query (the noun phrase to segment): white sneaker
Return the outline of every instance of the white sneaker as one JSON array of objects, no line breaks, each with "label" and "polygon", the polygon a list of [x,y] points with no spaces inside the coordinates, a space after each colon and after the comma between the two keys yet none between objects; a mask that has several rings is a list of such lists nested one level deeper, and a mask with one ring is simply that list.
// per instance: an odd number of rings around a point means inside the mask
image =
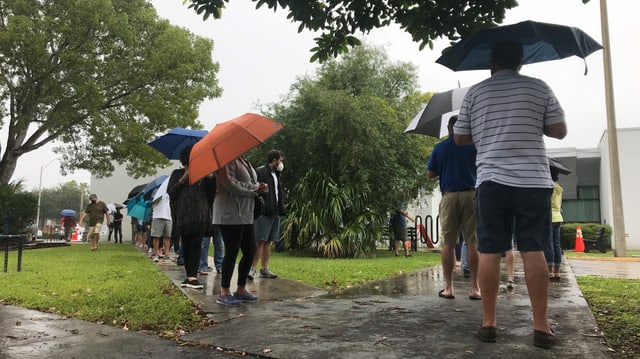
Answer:
[{"label": "white sneaker", "polygon": [[256,276],[257,274],[256,269],[252,267],[249,272],[248,277],[249,280],[253,280]]}]

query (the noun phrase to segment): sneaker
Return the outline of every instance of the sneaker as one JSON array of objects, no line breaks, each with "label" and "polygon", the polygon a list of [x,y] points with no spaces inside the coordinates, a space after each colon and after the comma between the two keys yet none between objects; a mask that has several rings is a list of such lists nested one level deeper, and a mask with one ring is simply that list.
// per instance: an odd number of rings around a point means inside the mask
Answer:
[{"label": "sneaker", "polygon": [[218,296],[216,299],[216,303],[228,306],[240,306],[242,302],[236,299],[233,295],[229,294],[225,295],[227,296],[221,297],[223,296]]},{"label": "sneaker", "polygon": [[466,268],[464,268],[463,271],[463,276],[466,278],[470,276],[470,270]]},{"label": "sneaker", "polygon": [[243,302],[254,302],[259,300],[259,298],[255,296],[248,292],[243,293],[239,293],[237,292],[233,295],[236,300]]},{"label": "sneaker", "polygon": [[180,266],[183,266],[184,265],[184,261],[183,258],[179,258],[176,260],[176,264]]},{"label": "sneaker", "polygon": [[252,267],[249,272],[248,277],[249,280],[253,280],[256,276],[257,273],[256,272],[255,268]]},{"label": "sneaker", "polygon": [[159,256],[155,255],[153,257],[153,261],[157,263],[159,260]]},{"label": "sneaker", "polygon": [[513,284],[514,284],[513,280],[509,280],[507,283],[507,288],[508,290],[512,290],[513,288]]},{"label": "sneaker", "polygon": [[552,329],[550,334],[539,330],[534,330],[534,346],[541,348],[548,349],[552,347],[557,344],[557,337]]},{"label": "sneaker", "polygon": [[181,284],[180,286],[182,287],[186,287],[188,285],[189,281],[188,279],[185,279]]},{"label": "sneaker", "polygon": [[205,286],[202,284],[196,279],[197,280],[185,280],[187,281],[183,282],[183,286],[186,287],[196,289],[201,289]]},{"label": "sneaker", "polygon": [[270,271],[268,268],[261,268],[260,271],[260,277],[263,278],[277,278],[278,276]]}]

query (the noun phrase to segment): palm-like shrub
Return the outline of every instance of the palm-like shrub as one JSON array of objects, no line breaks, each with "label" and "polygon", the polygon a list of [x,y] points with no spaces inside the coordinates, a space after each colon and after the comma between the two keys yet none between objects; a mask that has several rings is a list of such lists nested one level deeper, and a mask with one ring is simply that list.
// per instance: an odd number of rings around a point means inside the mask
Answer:
[{"label": "palm-like shrub", "polygon": [[348,185],[338,186],[334,180],[310,169],[294,189],[297,195],[289,205],[289,214],[283,222],[283,236],[286,244],[298,248],[304,248],[328,258],[349,258],[365,257],[375,250],[375,243],[381,232],[381,218],[366,206],[369,192],[368,186],[364,185],[360,188],[355,188]]}]

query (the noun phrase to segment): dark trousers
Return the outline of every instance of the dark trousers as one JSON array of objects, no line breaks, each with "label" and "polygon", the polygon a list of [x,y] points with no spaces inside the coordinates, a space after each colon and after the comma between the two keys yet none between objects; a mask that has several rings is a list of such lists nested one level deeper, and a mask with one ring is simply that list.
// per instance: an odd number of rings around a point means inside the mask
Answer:
[{"label": "dark trousers", "polygon": [[242,250],[242,257],[238,265],[238,269],[237,286],[245,286],[253,259],[257,250],[254,227],[253,224],[248,224],[244,225],[218,225],[222,235],[225,248],[225,253],[222,265],[222,269],[221,288],[230,288],[230,283],[234,270],[237,256],[239,251]]},{"label": "dark trousers", "polygon": [[201,243],[204,233],[189,233],[181,232],[182,246],[182,251],[185,269],[187,277],[197,277],[198,268],[200,260],[201,250]]},{"label": "dark trousers", "polygon": [[120,224],[120,226],[116,225],[113,230],[114,230],[114,243],[122,243],[122,228]]}]

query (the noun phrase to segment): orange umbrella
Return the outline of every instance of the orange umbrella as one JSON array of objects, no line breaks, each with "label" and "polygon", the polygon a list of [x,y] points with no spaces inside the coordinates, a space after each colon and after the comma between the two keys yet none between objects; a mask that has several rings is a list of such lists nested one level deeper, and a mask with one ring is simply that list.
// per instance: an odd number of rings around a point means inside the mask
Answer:
[{"label": "orange umbrella", "polygon": [[192,184],[227,164],[236,158],[265,141],[269,137],[283,128],[282,124],[257,114],[247,113],[239,117],[218,124],[204,137],[193,146],[190,156],[189,165],[189,180]]}]

